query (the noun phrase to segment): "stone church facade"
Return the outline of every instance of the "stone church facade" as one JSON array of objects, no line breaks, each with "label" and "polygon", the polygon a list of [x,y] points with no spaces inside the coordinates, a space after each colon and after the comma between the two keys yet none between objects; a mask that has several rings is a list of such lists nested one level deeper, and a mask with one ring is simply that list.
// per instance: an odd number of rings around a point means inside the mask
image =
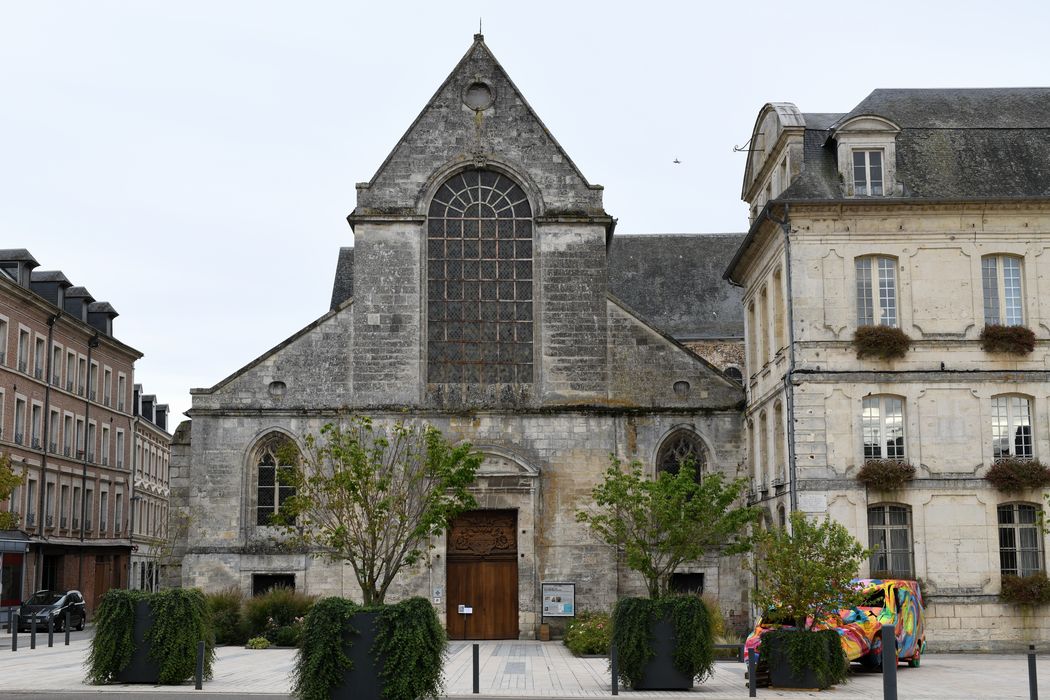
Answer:
[{"label": "stone church facade", "polygon": [[[740,408],[745,394],[730,370],[742,365],[739,294],[725,285],[696,294],[695,304],[679,315],[655,307],[653,320],[636,310],[654,302],[629,268],[609,263],[618,246],[627,260],[647,244],[668,263],[700,254],[722,266],[741,237],[671,237],[663,244],[612,238],[616,221],[603,209],[602,188],[586,180],[521,95],[479,36],[370,181],[357,185],[357,205],[349,217],[356,245],[341,252],[331,311],[211,388],[194,389],[190,421],[176,430],[172,460],[172,491],[191,523],[180,549],[183,584],[211,591],[234,585],[249,593],[277,584],[292,585],[308,594],[359,596],[351,569],[286,545],[267,520],[282,498],[274,445],[295,440],[352,411],[383,421],[426,420],[455,440],[469,441],[486,456],[474,489],[480,508],[455,523],[457,537],[438,537],[427,560],[396,582],[393,598],[419,594],[432,600],[453,636],[533,637],[539,630],[542,582],[574,582],[577,609],[609,609],[619,596],[642,591],[642,581],[574,519],[609,464],[610,455],[641,462],[650,474],[682,453],[696,454],[705,473],[745,474]],[[739,559],[712,555],[679,571],[679,585],[711,593],[741,625],[748,619],[748,579]],[[498,548],[448,544],[496,528],[502,534]],[[455,615],[460,604],[474,605],[476,617],[465,624]],[[476,584],[486,566],[503,572],[490,584]],[[718,367],[685,346],[686,341],[715,358]],[[701,283],[694,279],[677,280],[679,293]]]}]

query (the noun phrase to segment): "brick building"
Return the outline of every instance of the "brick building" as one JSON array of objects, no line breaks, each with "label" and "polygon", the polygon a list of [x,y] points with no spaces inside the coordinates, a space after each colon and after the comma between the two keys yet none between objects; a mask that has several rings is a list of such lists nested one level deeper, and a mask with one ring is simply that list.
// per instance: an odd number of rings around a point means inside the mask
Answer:
[{"label": "brick building", "polygon": [[133,387],[134,362],[143,354],[114,337],[112,323],[118,312],[108,303],[96,301],[84,287],[73,285],[60,271],[37,271],[38,262],[24,249],[0,250],[0,448],[10,455],[14,468],[25,475],[23,483],[0,508],[18,513],[21,536],[28,536],[28,551],[4,553],[2,605],[12,605],[36,589],[80,589],[91,609],[106,589],[127,585],[130,553],[129,504],[136,487],[132,484],[133,436],[137,435]]}]

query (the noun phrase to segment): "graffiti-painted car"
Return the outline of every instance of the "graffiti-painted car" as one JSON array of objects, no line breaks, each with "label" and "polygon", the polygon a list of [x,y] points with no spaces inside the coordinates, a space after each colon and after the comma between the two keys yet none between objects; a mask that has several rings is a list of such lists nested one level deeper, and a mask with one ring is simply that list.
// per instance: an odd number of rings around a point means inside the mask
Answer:
[{"label": "graffiti-painted car", "polygon": [[[917,668],[925,646],[923,604],[919,583],[915,581],[894,579],[858,579],[853,582],[865,597],[858,607],[841,610],[821,623],[811,625],[813,629],[833,629],[839,633],[844,652],[850,661],[858,661],[867,666],[878,667],[881,663],[882,644],[880,631],[883,624],[895,625],[898,660]],[[755,628],[745,641],[745,655],[755,654],[762,635],[769,630],[787,628],[787,625],[766,623],[760,618]]]}]

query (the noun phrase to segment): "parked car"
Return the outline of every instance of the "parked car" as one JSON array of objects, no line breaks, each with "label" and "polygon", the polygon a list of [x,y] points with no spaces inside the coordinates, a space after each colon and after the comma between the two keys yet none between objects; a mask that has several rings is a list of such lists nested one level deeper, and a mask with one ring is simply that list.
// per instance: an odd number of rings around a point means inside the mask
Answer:
[{"label": "parked car", "polygon": [[[813,629],[833,629],[839,633],[843,649],[848,659],[872,668],[880,668],[882,659],[881,627],[885,624],[895,625],[898,660],[918,668],[925,645],[924,622],[924,606],[918,581],[895,579],[856,579],[853,583],[865,596],[858,607],[841,610],[822,623],[813,625]],[[756,652],[762,634],[771,630],[790,627],[786,625],[764,622],[761,617],[745,643],[745,655]]]},{"label": "parked car", "polygon": [[54,620],[54,631],[64,630],[65,617],[68,610],[71,627],[83,631],[86,620],[86,609],[83,596],[79,591],[71,590],[64,593],[58,591],[40,590],[19,606],[19,631],[29,631],[35,619],[38,633],[42,631],[46,632],[49,618]]}]

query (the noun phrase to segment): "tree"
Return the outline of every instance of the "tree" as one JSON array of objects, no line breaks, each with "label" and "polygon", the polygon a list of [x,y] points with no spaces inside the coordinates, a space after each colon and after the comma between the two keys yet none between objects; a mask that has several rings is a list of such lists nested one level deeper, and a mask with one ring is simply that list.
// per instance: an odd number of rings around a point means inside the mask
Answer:
[{"label": "tree", "polygon": [[762,610],[773,611],[762,616],[776,622],[792,623],[802,629],[808,630],[834,612],[860,604],[859,595],[852,583],[864,558],[870,555],[842,524],[828,518],[815,522],[802,513],[793,511],[790,518],[791,530],[780,528],[759,533],[754,568],[758,578],[758,591],[755,596],[756,603]]},{"label": "tree", "polygon": [[[0,502],[7,501],[16,488],[24,481],[24,475],[16,473],[12,466],[9,454],[3,452],[0,456]],[[19,525],[17,513],[2,511],[0,515],[0,530],[9,530],[14,529]]]},{"label": "tree", "polygon": [[483,457],[468,444],[452,445],[433,425],[398,422],[381,428],[368,417],[354,416],[346,420],[325,425],[317,436],[307,435],[304,439],[305,450],[300,454],[291,442],[282,449],[282,462],[297,465],[279,477],[296,489],[281,507],[276,521],[308,545],[319,546],[328,559],[346,561],[353,569],[366,606],[383,604],[388,588],[399,571],[419,561],[433,536],[441,534],[455,515],[477,505],[469,490]]},{"label": "tree", "polygon": [[595,508],[576,512],[577,521],[587,523],[596,535],[623,555],[628,566],[643,575],[650,598],[656,598],[670,593],[670,576],[681,563],[699,559],[710,549],[719,547],[724,554],[740,553],[751,548],[746,527],[757,518],[757,509],[735,505],[746,486],[746,479],[727,481],[719,474],[704,475],[698,483],[695,464],[690,460],[683,461],[676,475],[662,470],[654,480],[644,477],[640,463],[633,461],[625,471],[620,461],[613,457],[602,482],[591,492]]}]

